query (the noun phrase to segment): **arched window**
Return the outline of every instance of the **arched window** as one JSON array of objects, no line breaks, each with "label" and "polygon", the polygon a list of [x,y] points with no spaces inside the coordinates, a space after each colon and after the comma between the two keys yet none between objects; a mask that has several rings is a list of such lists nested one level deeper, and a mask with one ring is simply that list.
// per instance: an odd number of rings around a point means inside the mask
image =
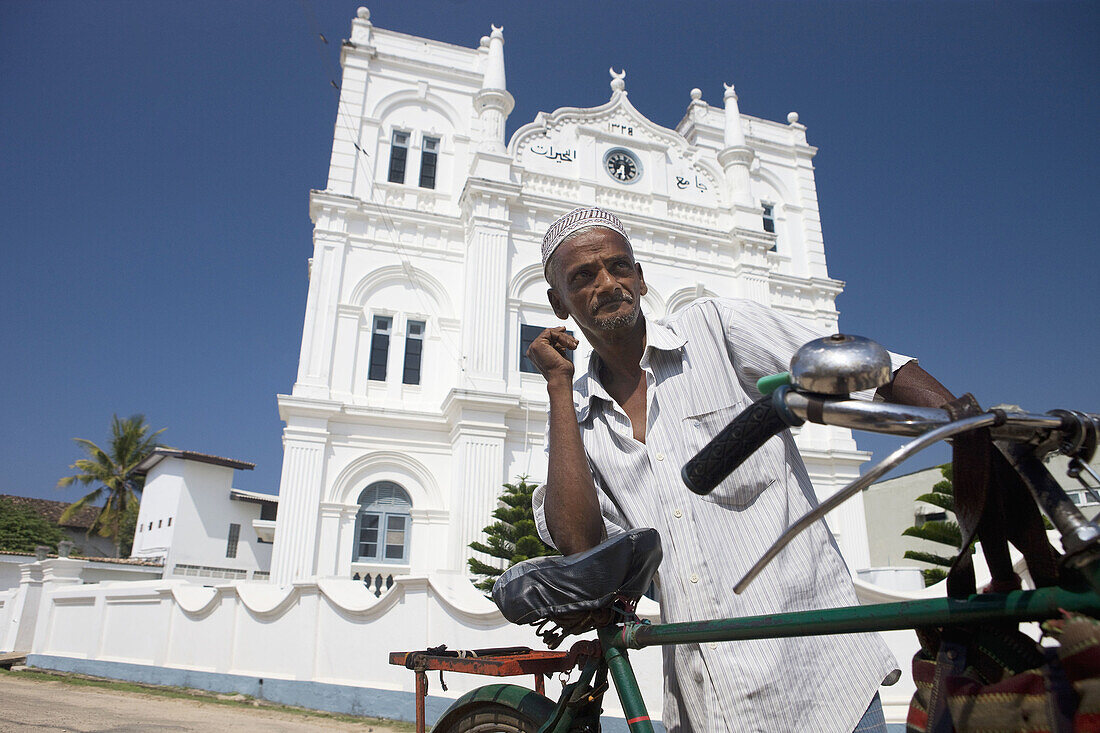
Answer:
[{"label": "arched window", "polygon": [[359,496],[360,509],[357,516],[356,533],[357,541],[355,553],[357,562],[407,564],[409,555],[410,515],[411,501],[407,493],[396,483],[385,481],[371,484]]}]

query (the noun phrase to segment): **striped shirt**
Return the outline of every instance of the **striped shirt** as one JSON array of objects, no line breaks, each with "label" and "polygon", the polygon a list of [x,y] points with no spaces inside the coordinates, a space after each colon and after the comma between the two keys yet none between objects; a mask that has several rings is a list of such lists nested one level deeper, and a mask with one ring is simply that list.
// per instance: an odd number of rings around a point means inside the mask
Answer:
[{"label": "striped shirt", "polygon": [[[661,535],[665,556],[657,577],[662,622],[681,622],[805,610],[858,604],[848,571],[824,520],[805,530],[771,563],[742,596],[732,593],[734,584],[790,524],[818,503],[809,476],[789,430],[770,440],[710,494],[701,498],[684,487],[680,468],[742,409],[760,396],[754,385],[759,377],[785,370],[798,346],[821,335],[798,321],[750,301],[707,298],[696,301],[662,321],[646,320],[646,347],[640,362],[647,379],[646,443],[635,441],[629,419],[599,382],[599,356],[593,351],[588,370],[573,383],[575,408],[608,536],[636,527],[654,527]],[[669,731],[853,731],[883,679],[897,664],[878,634],[844,635],[664,646],[665,691],[664,722]],[[538,488],[533,501],[538,531],[550,543],[543,507],[545,487]]]}]

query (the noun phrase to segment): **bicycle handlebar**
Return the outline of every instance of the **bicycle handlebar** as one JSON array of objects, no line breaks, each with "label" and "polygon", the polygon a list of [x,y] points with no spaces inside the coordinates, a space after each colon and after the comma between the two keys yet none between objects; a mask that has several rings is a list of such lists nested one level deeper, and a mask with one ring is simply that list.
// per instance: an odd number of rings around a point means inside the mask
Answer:
[{"label": "bicycle handlebar", "polygon": [[[701,496],[709,493],[769,439],[789,427],[795,427],[807,422],[903,436],[918,436],[952,423],[951,416],[943,410],[802,393],[784,386],[752,404],[736,417],[682,468],[682,478],[689,489]],[[1017,441],[1028,440],[1044,431],[1072,430],[1075,425],[1066,415],[1039,414],[994,410],[989,413],[997,417],[990,428],[994,438]],[[1100,416],[1090,416],[1099,423]]]},{"label": "bicycle handlebar", "polygon": [[684,482],[690,490],[700,495],[706,495],[767,441],[789,427],[802,424],[802,420],[790,423],[788,412],[778,408],[774,401],[781,401],[789,388],[781,387],[745,409],[720,432],[694,457],[683,466],[681,473]]},{"label": "bicycle handlebar", "polygon": [[[794,536],[920,450],[962,432],[988,426],[994,440],[1033,444],[1032,449],[1060,449],[1068,454],[1076,453],[1083,443],[1090,443],[1089,453],[1095,449],[1100,428],[1100,415],[1066,411],[1038,414],[997,409],[955,422],[945,410],[871,402],[800,392],[783,385],[745,409],[683,467],[681,476],[690,490],[702,495],[710,492],[769,439],[790,427],[809,422],[919,438],[894,451],[883,461],[811,510],[789,527],[733,589],[739,594]],[[1061,489],[1051,492],[1040,490],[1037,480],[1024,476],[1032,493],[1062,534],[1068,553],[1100,542],[1100,529],[1083,517]]]}]

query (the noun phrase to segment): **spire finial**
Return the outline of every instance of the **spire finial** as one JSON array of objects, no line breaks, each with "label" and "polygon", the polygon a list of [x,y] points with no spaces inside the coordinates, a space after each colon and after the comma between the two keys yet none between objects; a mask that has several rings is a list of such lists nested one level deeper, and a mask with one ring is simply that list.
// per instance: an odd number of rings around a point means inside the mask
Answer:
[{"label": "spire finial", "polygon": [[797,112],[793,111],[787,115],[787,119],[788,123],[792,125],[796,124],[799,120],[799,116]]},{"label": "spire finial", "polygon": [[698,88],[693,88],[690,92],[690,96],[693,102],[699,101],[702,96],[702,91]]},{"label": "spire finial", "polygon": [[506,89],[504,58],[503,45],[504,47],[503,28],[491,24],[491,32],[488,45],[488,61],[484,76],[483,89]]},{"label": "spire finial", "polygon": [[369,21],[370,17],[370,12],[368,8],[364,6],[360,6],[357,10],[357,17],[362,20]]},{"label": "spire finial", "polygon": [[613,92],[623,92],[625,88],[625,84],[624,80],[626,75],[625,68],[620,72],[616,72],[613,67],[609,67],[609,71],[612,78],[611,85]]},{"label": "spire finial", "polygon": [[740,114],[738,104],[738,98],[733,84],[724,84],[725,122],[724,141],[725,147],[741,147],[745,145],[745,140],[741,125]]}]

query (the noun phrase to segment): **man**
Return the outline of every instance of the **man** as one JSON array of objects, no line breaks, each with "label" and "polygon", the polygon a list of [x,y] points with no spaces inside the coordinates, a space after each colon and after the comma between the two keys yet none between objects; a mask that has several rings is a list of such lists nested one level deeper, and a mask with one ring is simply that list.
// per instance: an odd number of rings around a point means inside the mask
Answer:
[{"label": "man", "polygon": [[[681,482],[680,467],[758,395],[755,379],[786,369],[796,348],[820,335],[800,323],[747,300],[700,299],[660,322],[645,320],[638,307],[647,287],[623,226],[614,215],[598,208],[578,208],[554,222],[543,241],[543,260],[550,303],[559,319],[572,317],[594,349],[588,368],[574,383],[574,366],[565,354],[579,343],[561,327],[546,330],[526,353],[546,379],[550,405],[547,480],[534,494],[534,509],[541,536],[565,554],[578,553],[627,528],[652,526],[661,534],[665,556],[657,580],[663,622],[677,622],[857,604],[849,573],[823,521],[798,536],[741,597],[731,587],[786,527],[818,502],[789,430],[772,439],[707,497],[694,496]],[[897,665],[877,634],[858,634],[664,647],[666,681],[664,721],[669,731],[819,731],[886,730],[876,689]],[[911,362],[895,373],[892,397],[915,404],[940,404],[951,395]]]}]

